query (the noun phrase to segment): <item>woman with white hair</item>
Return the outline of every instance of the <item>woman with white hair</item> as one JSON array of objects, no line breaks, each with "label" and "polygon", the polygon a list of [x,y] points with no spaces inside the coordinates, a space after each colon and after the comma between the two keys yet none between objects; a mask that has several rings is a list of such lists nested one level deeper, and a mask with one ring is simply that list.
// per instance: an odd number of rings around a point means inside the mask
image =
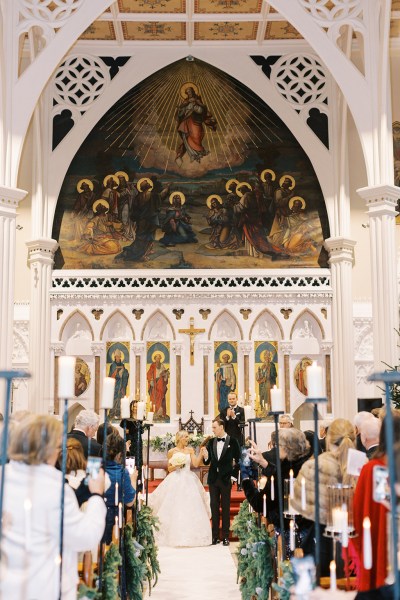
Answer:
[{"label": "woman with white hair", "polygon": [[191,467],[198,467],[202,461],[203,450],[196,456],[193,448],[188,447],[189,435],[185,429],[177,432],[175,440],[176,446],[168,451],[168,468],[169,474],[153,493],[149,497],[149,505],[160,520],[160,528],[156,535],[157,545],[175,547],[193,547],[210,545],[212,540],[211,532],[209,499],[197,475],[191,472]]},{"label": "woman with white hair", "polygon": [[[62,475],[55,467],[61,446],[62,434],[62,423],[50,416],[33,416],[27,418],[12,431],[9,448],[10,463],[6,465],[4,501],[2,551],[0,571],[0,597],[5,600],[29,600],[34,599],[57,600],[75,600],[77,596],[77,554],[93,548],[99,543],[105,526],[106,509],[103,498],[105,473],[101,470],[96,480],[89,479],[88,487],[91,493],[85,512],[80,512],[74,491],[68,484],[63,484]],[[62,484],[65,488],[64,527],[61,596],[60,591],[60,565],[59,561],[61,496]]]}]

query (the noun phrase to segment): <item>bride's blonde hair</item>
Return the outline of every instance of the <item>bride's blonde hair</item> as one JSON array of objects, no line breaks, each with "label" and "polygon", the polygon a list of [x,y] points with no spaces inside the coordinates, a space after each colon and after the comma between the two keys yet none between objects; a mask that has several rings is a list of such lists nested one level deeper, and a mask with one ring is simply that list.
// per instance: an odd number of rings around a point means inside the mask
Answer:
[{"label": "bride's blonde hair", "polygon": [[327,443],[327,450],[334,454],[338,460],[342,477],[342,483],[346,484],[351,482],[351,477],[347,475],[347,462],[348,450],[351,448],[355,448],[355,434],[354,427],[349,420],[338,418],[333,421],[329,426],[328,432],[326,437]]},{"label": "bride's blonde hair", "polygon": [[175,436],[175,443],[178,444],[181,438],[188,434],[188,432],[186,430],[182,429],[177,432]]}]

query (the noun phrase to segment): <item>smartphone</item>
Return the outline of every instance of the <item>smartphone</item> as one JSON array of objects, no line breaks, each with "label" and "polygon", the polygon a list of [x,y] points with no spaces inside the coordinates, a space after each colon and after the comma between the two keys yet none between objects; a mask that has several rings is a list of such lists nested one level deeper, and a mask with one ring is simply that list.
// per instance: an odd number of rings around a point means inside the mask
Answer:
[{"label": "smartphone", "polygon": [[126,467],[128,470],[129,474],[133,474],[135,467],[135,458],[133,457],[127,457],[126,460]]},{"label": "smartphone", "polygon": [[102,459],[101,457],[89,456],[87,461],[86,472],[85,484],[87,485],[89,481],[89,479],[95,479],[99,476],[99,471],[102,465]]},{"label": "smartphone", "polygon": [[387,468],[376,464],[373,468],[373,500],[378,503],[386,502],[390,502],[390,488],[389,483],[388,472]]},{"label": "smartphone", "polygon": [[249,456],[250,451],[249,449],[243,448],[241,452],[241,464],[246,467],[250,466],[251,462],[250,454]]}]

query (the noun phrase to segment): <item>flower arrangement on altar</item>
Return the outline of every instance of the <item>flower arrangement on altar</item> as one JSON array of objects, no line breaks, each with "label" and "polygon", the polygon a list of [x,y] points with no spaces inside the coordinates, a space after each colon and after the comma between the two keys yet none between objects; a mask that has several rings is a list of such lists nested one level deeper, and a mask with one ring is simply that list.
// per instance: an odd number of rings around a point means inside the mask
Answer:
[{"label": "flower arrangement on altar", "polygon": [[[167,453],[171,448],[175,447],[175,434],[169,432],[164,435],[156,436],[150,439],[150,449],[155,452]],[[199,448],[205,439],[205,436],[196,432],[189,434],[189,441],[188,445],[195,449]],[[144,440],[144,445],[146,445],[148,441]]]}]

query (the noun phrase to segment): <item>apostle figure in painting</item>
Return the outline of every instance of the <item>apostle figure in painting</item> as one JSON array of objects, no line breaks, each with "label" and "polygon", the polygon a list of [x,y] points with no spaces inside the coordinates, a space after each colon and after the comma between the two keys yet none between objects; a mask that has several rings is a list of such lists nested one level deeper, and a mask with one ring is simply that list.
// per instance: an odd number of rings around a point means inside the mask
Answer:
[{"label": "apostle figure in painting", "polygon": [[207,221],[211,228],[211,234],[207,248],[236,249],[241,245],[240,241],[240,237],[234,223],[235,218],[232,203],[232,194],[229,195],[227,200],[223,203],[220,196],[213,194],[207,200],[207,206],[210,208],[207,216]]},{"label": "apostle figure in painting", "polygon": [[228,396],[230,392],[234,392],[236,388],[236,376],[233,364],[230,362],[231,356],[226,352],[221,355],[222,362],[216,371],[215,377],[217,388],[217,393],[218,409],[220,413],[229,407]]},{"label": "apostle figure in painting", "polygon": [[166,216],[162,225],[162,229],[165,233],[163,237],[160,240],[160,244],[167,246],[175,246],[176,244],[193,243],[197,243],[197,239],[190,224],[190,218],[184,206],[185,200],[185,195],[181,192],[172,192],[169,200],[172,206],[167,211]]},{"label": "apostle figure in painting", "polygon": [[275,364],[272,360],[272,352],[265,350],[262,356],[263,363],[257,370],[256,380],[259,385],[259,393],[260,409],[268,412],[270,409],[270,392],[272,387],[276,384],[277,376],[277,372]]},{"label": "apostle figure in painting", "polygon": [[89,255],[105,255],[114,254],[120,251],[121,247],[118,240],[123,236],[120,231],[121,227],[120,223],[110,221],[108,216],[109,206],[105,200],[100,199],[93,204],[93,211],[94,215],[87,223],[82,238],[82,243],[78,250]]},{"label": "apostle figure in painting", "polygon": [[95,200],[94,187],[92,181],[86,179],[79,181],[77,185],[78,197],[74,204],[72,218],[73,216],[74,239],[80,241],[84,231],[87,220],[93,215],[92,208]]},{"label": "apostle figure in painting", "polygon": [[129,371],[125,368],[123,360],[123,353],[117,348],[114,353],[114,357],[110,367],[108,376],[114,378],[115,380],[114,400],[113,407],[110,412],[110,419],[116,416],[120,416],[121,406],[121,398],[125,396],[127,388],[129,376]]},{"label": "apostle figure in painting", "polygon": [[182,157],[187,153],[191,162],[200,162],[202,158],[210,153],[201,145],[204,137],[204,125],[208,127],[215,132],[217,128],[217,124],[215,120],[209,112],[207,107],[203,102],[198,92],[197,86],[193,83],[185,83],[181,89],[181,94],[184,99],[177,110],[176,116],[178,123],[177,129],[182,141],[178,148],[175,161],[180,165],[182,162]]},{"label": "apostle figure in painting", "polygon": [[147,372],[148,391],[150,398],[150,402],[154,410],[154,421],[163,420],[167,417],[166,404],[166,397],[168,386],[169,374],[170,376],[169,370],[165,368],[163,361],[163,357],[160,352],[156,352],[153,356],[153,362]]},{"label": "apostle figure in painting", "polygon": [[131,220],[136,230],[136,237],[132,244],[124,248],[122,253],[116,258],[121,260],[148,261],[153,248],[155,232],[160,227],[159,217],[161,202],[168,192],[170,188],[166,187],[159,192],[154,188],[154,182],[149,178],[141,178],[137,184],[138,193],[133,201],[131,213]]},{"label": "apostle figure in painting", "polygon": [[122,171],[116,173],[117,178],[118,176],[119,184],[117,190],[119,195],[118,204],[118,218],[122,223],[125,236],[130,240],[134,240],[135,234],[133,224],[130,217],[134,198],[138,192],[131,182],[130,184],[128,174]]},{"label": "apostle figure in painting", "polygon": [[118,213],[119,191],[118,193],[119,179],[114,175],[107,175],[104,179],[103,183],[104,187],[103,191],[102,196],[109,204],[110,208],[110,216],[118,218]]}]

